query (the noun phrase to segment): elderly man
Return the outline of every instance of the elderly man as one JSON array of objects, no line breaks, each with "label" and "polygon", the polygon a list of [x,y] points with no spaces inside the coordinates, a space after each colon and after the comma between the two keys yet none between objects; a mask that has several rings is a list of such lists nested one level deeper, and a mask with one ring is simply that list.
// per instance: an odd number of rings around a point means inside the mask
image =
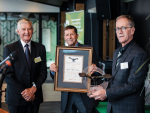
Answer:
[{"label": "elderly man", "polygon": [[[95,111],[95,107],[98,103],[98,101],[95,101],[95,100],[88,97],[86,93],[67,92],[61,92],[61,109],[62,113],[77,113],[77,109],[79,112],[80,113],[94,113]],[[75,27],[71,25],[64,27],[64,38],[68,45],[69,46],[73,46],[88,47],[85,45],[80,44],[77,40],[78,38],[77,30],[76,27]],[[57,72],[58,71],[57,67],[54,62],[53,65],[52,63],[50,67],[51,73],[52,79],[53,77],[54,79],[54,74],[52,74],[53,72]],[[96,66],[96,65],[98,66],[97,58],[95,52],[93,52],[92,62],[93,64],[91,65]]]},{"label": "elderly man", "polygon": [[45,81],[47,77],[46,58],[46,52],[45,47],[41,44],[31,41],[33,30],[32,23],[30,20],[26,19],[22,19],[18,21],[17,28],[17,32],[21,39],[11,44],[6,46],[4,49],[4,58],[6,58],[10,53],[14,51],[18,51],[19,55],[18,53],[19,60],[15,62],[16,63],[7,69],[6,74],[5,80],[7,84],[6,99],[6,103],[8,104],[9,112],[10,113],[38,113],[39,107],[40,105],[43,101],[42,89],[42,85]]},{"label": "elderly man", "polygon": [[[118,39],[122,46],[115,50],[113,57],[112,78],[109,82],[108,88],[106,90],[104,89],[99,90],[95,92],[89,97],[93,97],[97,100],[103,100],[108,97],[107,113],[144,113],[144,94],[145,93],[141,92],[143,87],[144,87],[144,82],[146,75],[147,65],[142,65],[146,60],[147,59],[147,55],[145,51],[140,47],[139,47],[133,39],[133,35],[135,31],[134,22],[132,17],[128,15],[120,15],[116,20],[116,27],[115,31]],[[140,65],[141,66],[143,67],[141,69]]]}]

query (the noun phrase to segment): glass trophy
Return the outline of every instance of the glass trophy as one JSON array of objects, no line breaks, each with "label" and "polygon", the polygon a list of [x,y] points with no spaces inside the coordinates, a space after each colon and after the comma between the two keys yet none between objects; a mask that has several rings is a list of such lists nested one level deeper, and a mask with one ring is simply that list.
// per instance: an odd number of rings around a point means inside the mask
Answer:
[{"label": "glass trophy", "polygon": [[87,77],[91,79],[91,82],[87,84],[91,85],[90,86],[88,89],[87,95],[90,96],[92,93],[102,89],[106,89],[108,85],[108,81],[106,80],[111,79],[111,75],[110,74],[106,74],[103,70],[95,66],[90,66],[86,68],[85,68],[82,73],[79,73],[80,78],[81,77],[85,77],[83,78]]}]

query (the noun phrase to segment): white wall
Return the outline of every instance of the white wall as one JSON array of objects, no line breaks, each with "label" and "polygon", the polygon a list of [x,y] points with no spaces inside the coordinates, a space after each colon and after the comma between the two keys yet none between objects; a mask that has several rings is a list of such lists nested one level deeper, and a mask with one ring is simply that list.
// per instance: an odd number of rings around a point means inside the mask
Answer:
[{"label": "white wall", "polygon": [[0,0],[0,12],[42,12],[40,13],[44,12],[51,13],[49,12],[55,13],[59,13],[60,11],[60,7],[53,6],[49,5],[42,4],[29,1],[17,0]]}]

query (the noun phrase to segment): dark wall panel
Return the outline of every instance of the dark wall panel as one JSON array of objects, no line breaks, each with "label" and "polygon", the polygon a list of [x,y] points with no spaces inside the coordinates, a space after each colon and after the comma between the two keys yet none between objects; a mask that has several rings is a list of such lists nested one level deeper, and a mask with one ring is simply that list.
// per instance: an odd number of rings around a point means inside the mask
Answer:
[{"label": "dark wall panel", "polygon": [[87,12],[89,8],[90,9],[96,7],[96,5],[95,0],[87,0],[85,6],[86,4],[86,10]]},{"label": "dark wall panel", "polygon": [[102,37],[100,37],[100,35],[102,36],[102,34],[100,32],[100,27],[98,26],[102,26],[102,25],[101,21],[97,20],[97,16],[96,13],[90,13],[92,14],[88,13],[85,13],[85,29],[84,38],[85,36],[84,42],[86,45],[90,45],[94,47],[95,48],[98,59],[99,61],[100,59],[100,58],[102,55],[102,46],[101,48],[102,42]]},{"label": "dark wall panel", "polygon": [[150,13],[150,0],[138,0],[128,3],[121,4],[122,12],[122,14],[131,14],[129,15],[133,16],[135,23],[135,29],[136,29],[135,33],[134,38],[139,45],[148,52],[148,53],[150,57],[150,42],[149,44],[150,40],[150,15],[149,17]]}]

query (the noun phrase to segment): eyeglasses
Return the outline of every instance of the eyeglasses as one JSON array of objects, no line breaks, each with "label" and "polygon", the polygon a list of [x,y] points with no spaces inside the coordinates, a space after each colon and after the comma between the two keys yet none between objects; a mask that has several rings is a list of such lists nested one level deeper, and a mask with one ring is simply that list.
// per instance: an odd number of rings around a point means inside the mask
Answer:
[{"label": "eyeglasses", "polygon": [[121,30],[122,32],[126,31],[127,28],[133,28],[131,27],[120,27],[122,28],[117,28],[113,30],[117,33]]}]

